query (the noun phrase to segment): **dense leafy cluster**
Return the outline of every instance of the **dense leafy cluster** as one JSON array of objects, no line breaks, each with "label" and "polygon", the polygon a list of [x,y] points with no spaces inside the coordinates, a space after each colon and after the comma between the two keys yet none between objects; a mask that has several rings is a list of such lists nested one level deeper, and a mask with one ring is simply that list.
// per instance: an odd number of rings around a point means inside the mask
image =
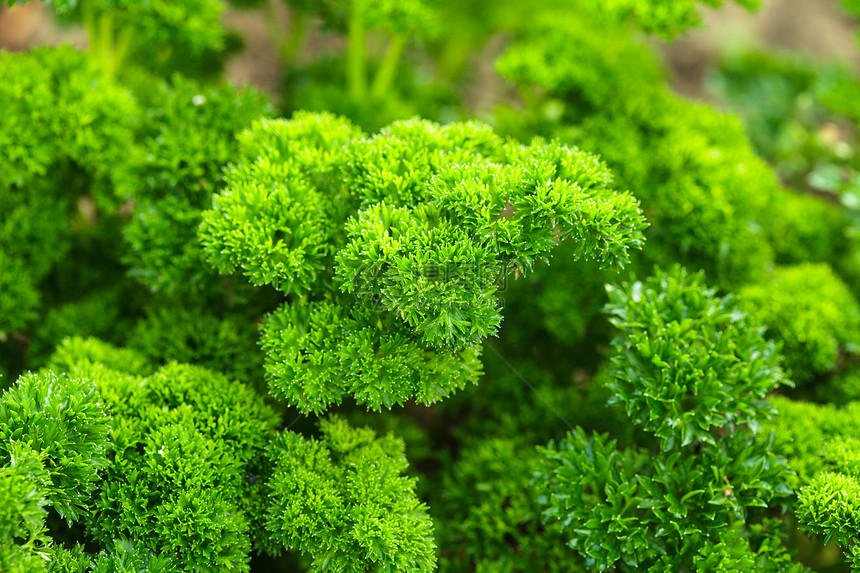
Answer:
[{"label": "dense leafy cluster", "polygon": [[[322,571],[328,562],[341,562],[340,570],[355,570],[367,561],[393,571],[429,571],[434,561],[432,527],[425,508],[414,496],[414,480],[400,475],[407,468],[402,442],[392,436],[377,439],[371,429],[355,429],[334,418],[322,423],[325,441],[309,440],[289,431],[277,432],[278,418],[251,388],[201,367],[174,363],[155,370],[131,350],[116,349],[95,340],[68,339],[50,361],[50,369],[23,376],[1,396],[0,413],[3,428],[2,477],[11,493],[2,510],[10,516],[3,528],[5,560],[46,558],[41,564],[52,567],[64,550],[51,544],[45,533],[48,506],[69,523],[83,520],[88,537],[114,555],[160,556],[157,561],[178,571],[247,571],[252,545],[274,554],[291,547],[311,555]],[[339,511],[343,524],[335,524],[333,511]],[[136,540],[136,554],[123,540]]]},{"label": "dense leafy cluster", "polygon": [[[764,269],[772,255],[762,235],[766,224],[762,220],[767,209],[778,208],[778,185],[766,165],[755,156],[735,118],[724,116],[705,106],[684,101],[669,93],[662,82],[655,62],[639,42],[622,34],[611,52],[604,49],[607,30],[577,22],[565,24],[553,20],[537,28],[502,56],[498,64],[501,74],[534,93],[533,111],[512,125],[517,131],[538,129],[565,142],[596,150],[617,175],[619,184],[635,189],[651,227],[645,234],[650,248],[642,252],[645,271],[655,263],[665,266],[677,262],[705,269],[715,283],[727,288],[750,280]],[[589,68],[575,65],[584,59],[596,60]],[[637,76],[630,79],[627,66],[635,68]],[[631,81],[638,85],[636,90],[626,89]],[[536,125],[523,126],[523,119]]]},{"label": "dense leafy cluster", "polygon": [[[848,68],[761,53],[726,57],[709,81],[712,96],[739,116],[675,96],[646,33],[668,41],[701,22],[700,10],[725,2],[641,0],[385,0],[152,0],[55,0],[42,12],[86,29],[88,45],[0,54],[0,441],[0,571],[84,573],[246,571],[524,573],[858,570],[860,340],[860,163],[856,149],[860,85]],[[237,9],[258,11],[284,78],[274,98],[220,81],[226,56],[240,44],[223,15]]]},{"label": "dense leafy cluster", "polygon": [[[82,22],[88,34],[90,60],[108,76],[120,73],[128,59],[133,59],[144,66],[156,69],[179,64],[185,59],[202,60],[204,56],[224,51],[226,42],[225,32],[220,21],[226,4],[221,0],[152,0],[145,2],[130,0],[49,0],[46,4],[50,5],[61,18]],[[24,3],[28,0],[7,0],[2,4]],[[202,67],[199,63],[191,69]]]},{"label": "dense leafy cluster", "polygon": [[794,381],[805,382],[816,374],[834,370],[841,353],[855,349],[860,338],[860,308],[849,290],[826,264],[806,264],[776,269],[769,280],[743,288],[739,292],[744,307],[756,315],[759,322],[767,327],[771,336],[782,342],[787,361],[786,366],[792,371]]},{"label": "dense leafy cluster", "polygon": [[292,298],[265,321],[262,345],[267,353],[266,371],[273,393],[307,411],[321,412],[347,394],[373,408],[390,407],[414,397],[421,403],[432,403],[477,378],[479,342],[496,333],[502,318],[496,292],[507,273],[524,274],[561,242],[571,242],[575,258],[593,258],[609,264],[624,264],[628,249],[640,246],[643,222],[635,199],[611,189],[609,172],[593,157],[575,149],[538,141],[527,147],[500,138],[478,123],[441,126],[422,121],[399,122],[368,138],[347,121],[330,115],[298,114],[292,120],[263,122],[241,137],[245,161],[230,168],[226,190],[215,198],[215,208],[205,213],[199,236],[210,261],[224,273],[240,268],[254,284],[271,284]]},{"label": "dense leafy cluster", "polygon": [[455,572],[478,571],[494,571],[511,572],[528,570],[554,572],[581,570],[582,560],[565,546],[565,540],[558,525],[544,525],[540,519],[541,507],[537,501],[539,489],[531,483],[539,461],[537,453],[532,445],[519,446],[516,440],[505,438],[489,438],[462,449],[460,457],[442,483],[442,489],[432,507],[441,515],[453,516],[441,522],[439,536],[443,551],[440,570]]},{"label": "dense leafy cluster", "polygon": [[608,310],[621,335],[612,343],[616,350],[612,364],[611,401],[623,404],[631,424],[660,440],[656,453],[640,447],[623,448],[602,434],[590,435],[578,427],[557,446],[545,448],[537,482],[543,492],[539,500],[549,506],[543,517],[560,522],[573,547],[596,570],[698,571],[713,560],[716,570],[731,570],[739,564],[756,565],[756,570],[782,570],[779,555],[755,555],[755,534],[746,522],[755,523],[755,508],[766,508],[776,498],[790,494],[785,482],[788,468],[758,431],[760,421],[773,413],[763,397],[784,380],[775,349],[726,298],[718,298],[702,284],[701,276],[691,276],[677,268],[639,283],[611,288]]},{"label": "dense leafy cluster", "polygon": [[[599,2],[595,0],[588,0],[584,4],[600,18],[615,19],[622,22],[630,20],[639,28],[647,32],[656,33],[666,37],[672,37],[700,23],[699,5],[693,0],[685,0],[673,2],[657,2],[649,0],[611,0],[607,2]],[[758,0],[739,0],[736,2],[747,9],[756,8],[759,4]],[[703,4],[714,7],[723,4],[722,0],[703,0]]]},{"label": "dense leafy cluster", "polygon": [[[498,70],[523,93],[524,109],[503,109],[500,115],[501,130],[525,139],[536,133],[587,149],[596,150],[615,174],[618,185],[633,189],[650,224],[645,233],[647,248],[632,254],[634,274],[647,274],[655,265],[665,268],[677,263],[706,272],[709,282],[728,292],[762,280],[775,261],[831,260],[835,251],[843,250],[847,227],[843,214],[821,200],[781,188],[768,165],[754,153],[737,118],[720,113],[709,107],[681,99],[669,92],[657,63],[640,39],[606,22],[599,23],[573,10],[569,17],[541,13],[497,62]],[[526,341],[534,338],[535,316],[540,316],[539,326],[565,344],[579,342],[599,321],[599,310],[605,298],[601,284],[620,279],[616,274],[593,270],[586,274],[557,258],[553,266],[539,266],[532,278],[513,288],[511,318]],[[572,295],[577,303],[568,304]]]},{"label": "dense leafy cluster", "polygon": [[775,445],[777,451],[788,458],[792,468],[797,473],[791,484],[797,491],[797,497],[793,503],[799,525],[808,532],[820,536],[826,542],[834,541],[849,550],[853,571],[859,567],[856,555],[858,509],[856,505],[857,475],[857,445],[854,437],[860,427],[860,411],[854,401],[844,408],[776,398],[773,403],[779,410],[779,416],[768,423],[777,437]]},{"label": "dense leafy cluster", "polygon": [[146,116],[140,133],[141,147],[136,157],[127,164],[127,186],[117,191],[126,201],[135,201],[131,219],[123,229],[123,235],[130,248],[124,260],[136,278],[153,290],[204,290],[212,273],[203,263],[203,256],[195,239],[202,212],[210,206],[213,194],[223,187],[222,169],[237,153],[236,135],[269,111],[261,94],[228,86],[201,86],[194,82],[176,75],[170,85],[159,85],[145,98]]},{"label": "dense leafy cluster", "polygon": [[662,450],[671,450],[677,442],[682,448],[696,442],[716,445],[716,428],[756,427],[756,420],[770,409],[762,399],[778,385],[785,382],[775,347],[762,339],[762,329],[754,327],[745,315],[736,309],[729,298],[716,298],[714,290],[704,287],[701,276],[689,276],[677,267],[670,272],[623,288],[609,287],[610,301],[606,309],[622,336],[613,341],[613,345],[620,353],[613,358],[613,381],[609,385],[633,422],[660,439]]},{"label": "dense leafy cluster", "polygon": [[[378,439],[370,429],[355,429],[335,417],[321,424],[323,440],[308,440],[294,434],[284,433],[271,447],[270,456],[273,466],[270,486],[272,502],[266,510],[266,526],[275,541],[311,554],[315,570],[360,571],[370,569],[402,571],[431,571],[435,563],[432,523],[426,513],[427,508],[417,500],[412,492],[416,480],[399,475],[407,468],[402,442],[390,434]],[[321,532],[331,532],[336,534],[321,538]]]},{"label": "dense leafy cluster", "polygon": [[858,503],[858,491],[860,487],[858,471],[858,461],[860,457],[857,440],[849,438],[840,438],[826,444],[823,449],[823,470],[814,477],[807,486],[798,492],[797,513],[798,520],[813,532],[823,536],[827,542],[833,540],[850,550],[853,570],[860,568],[860,557],[857,550],[858,532],[858,518],[860,514]]},{"label": "dense leafy cluster", "polygon": [[771,162],[782,179],[795,188],[812,192],[799,201],[792,219],[806,218],[806,225],[794,229],[809,229],[800,235],[782,232],[787,242],[780,262],[789,263],[811,260],[828,262],[853,286],[857,285],[858,273],[856,236],[860,163],[854,142],[858,112],[856,105],[857,81],[841,66],[821,64],[796,57],[749,53],[725,61],[711,80],[711,91],[724,99],[743,117],[751,139],[759,153]]},{"label": "dense leafy cluster", "polygon": [[25,57],[4,54],[0,60],[0,74],[8,79],[0,88],[0,98],[4,103],[4,120],[0,130],[0,142],[5,160],[0,171],[0,203],[3,207],[3,217],[0,221],[0,331],[7,334],[23,328],[36,317],[40,305],[46,297],[38,287],[72,249],[77,239],[89,234],[88,204],[79,201],[79,195],[92,190],[89,198],[102,206],[111,205],[110,186],[117,182],[110,166],[120,163],[131,138],[137,112],[134,100],[127,91],[102,78],[83,55],[66,48],[54,50],[39,50]]}]

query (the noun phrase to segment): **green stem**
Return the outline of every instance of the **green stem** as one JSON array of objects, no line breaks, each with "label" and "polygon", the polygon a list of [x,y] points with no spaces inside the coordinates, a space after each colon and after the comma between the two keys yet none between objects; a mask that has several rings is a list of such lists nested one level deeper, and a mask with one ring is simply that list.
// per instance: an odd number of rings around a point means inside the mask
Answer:
[{"label": "green stem", "polygon": [[132,28],[125,26],[120,32],[116,41],[110,63],[110,67],[108,73],[109,76],[114,77],[122,65],[128,53],[133,34]]},{"label": "green stem", "polygon": [[387,50],[374,79],[371,90],[371,98],[378,99],[385,95],[392,83],[396,73],[397,67],[407,41],[405,34],[397,34],[392,37],[389,43]]},{"label": "green stem", "polygon": [[131,28],[124,26],[116,36],[114,30],[114,14],[109,11],[96,15],[91,0],[81,0],[80,4],[82,20],[87,31],[89,46],[88,51],[90,59],[98,66],[106,77],[115,77],[126,57],[130,46],[133,32]]},{"label": "green stem", "polygon": [[113,22],[113,13],[108,11],[102,14],[99,19],[101,41],[99,58],[103,70],[107,76],[112,77],[111,63],[114,39]]},{"label": "green stem", "polygon": [[353,10],[349,24],[349,42],[347,58],[347,75],[349,94],[355,102],[362,102],[366,93],[366,73],[365,69],[366,49],[365,26],[361,15],[358,10]]},{"label": "green stem", "polygon": [[263,7],[263,15],[266,28],[270,43],[274,51],[279,54],[282,54],[284,44],[280,27],[280,20],[276,6],[277,0],[269,0]]},{"label": "green stem", "polygon": [[97,32],[95,23],[91,4],[89,0],[81,0],[80,4],[81,8],[82,19],[87,32],[88,40],[88,47],[91,54],[95,53],[97,40]]},{"label": "green stem", "polygon": [[307,17],[304,13],[294,10],[290,14],[290,29],[288,39],[281,45],[281,54],[285,69],[289,72],[294,66],[297,55],[300,51],[306,36],[306,29]]}]

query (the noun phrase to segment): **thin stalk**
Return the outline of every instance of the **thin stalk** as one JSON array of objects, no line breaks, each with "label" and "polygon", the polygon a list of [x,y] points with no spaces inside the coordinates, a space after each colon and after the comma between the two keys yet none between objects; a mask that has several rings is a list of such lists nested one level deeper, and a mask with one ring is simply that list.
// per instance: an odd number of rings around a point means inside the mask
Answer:
[{"label": "thin stalk", "polygon": [[398,65],[407,41],[405,34],[395,34],[390,41],[387,50],[374,79],[371,89],[371,97],[374,99],[382,98],[390,88],[395,76]]},{"label": "thin stalk", "polygon": [[120,32],[116,41],[110,63],[110,67],[108,71],[109,76],[114,77],[121,67],[128,53],[133,33],[131,27],[125,26]]},{"label": "thin stalk", "polygon": [[284,66],[287,71],[291,70],[294,66],[296,58],[301,49],[305,39],[307,30],[307,16],[303,13],[297,10],[293,10],[290,14],[290,22],[289,35],[286,41],[282,43],[280,51]]},{"label": "thin stalk", "polygon": [[83,23],[87,32],[88,40],[88,47],[91,54],[95,53],[97,40],[97,32],[92,9],[91,2],[88,0],[81,0],[81,11]]},{"label": "thin stalk", "polygon": [[103,70],[109,77],[112,76],[111,66],[111,62],[113,50],[114,37],[113,22],[114,24],[112,12],[108,11],[99,16],[99,20],[101,41],[100,52],[99,56]]},{"label": "thin stalk", "polygon": [[270,43],[276,54],[282,54],[284,43],[282,37],[279,14],[276,5],[277,0],[270,0],[263,5],[264,17],[265,24]]},{"label": "thin stalk", "polygon": [[354,9],[351,15],[349,25],[349,41],[347,59],[347,78],[349,94],[355,102],[360,102],[365,98],[366,90],[366,72],[365,68],[366,52],[365,26],[360,12]]},{"label": "thin stalk", "polygon": [[82,21],[87,31],[89,47],[88,52],[90,57],[107,77],[115,77],[126,57],[131,43],[132,35],[132,29],[128,27],[122,28],[117,36],[114,31],[114,15],[110,12],[105,12],[96,16],[91,0],[80,0]]}]

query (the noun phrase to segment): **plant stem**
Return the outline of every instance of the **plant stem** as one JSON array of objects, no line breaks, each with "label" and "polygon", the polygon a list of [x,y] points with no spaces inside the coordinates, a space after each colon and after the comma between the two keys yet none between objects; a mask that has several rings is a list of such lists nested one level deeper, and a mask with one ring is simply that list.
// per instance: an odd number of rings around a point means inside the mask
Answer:
[{"label": "plant stem", "polygon": [[96,15],[91,0],[81,0],[80,4],[82,20],[88,34],[88,51],[90,59],[100,68],[104,75],[110,78],[115,77],[127,55],[131,42],[133,31],[130,27],[123,27],[118,34],[114,34],[114,14],[109,11]]},{"label": "plant stem", "polygon": [[87,32],[88,40],[88,48],[91,54],[95,53],[97,40],[97,33],[91,4],[89,0],[81,0],[80,4],[81,8],[82,20]]},{"label": "plant stem", "polygon": [[275,53],[282,54],[284,42],[283,42],[280,24],[281,23],[278,11],[276,7],[277,0],[270,0],[263,5],[263,17],[270,43]]},{"label": "plant stem", "polygon": [[114,37],[113,26],[113,12],[107,11],[100,15],[98,21],[100,29],[101,43],[99,56],[102,68],[108,78],[113,76],[112,64],[111,62],[112,58]]},{"label": "plant stem", "polygon": [[353,9],[349,24],[349,42],[347,58],[347,77],[349,93],[354,102],[360,102],[364,99],[366,92],[366,73],[365,69],[366,49],[365,26],[359,10]]},{"label": "plant stem", "polygon": [[131,27],[124,27],[120,32],[114,47],[108,75],[114,77],[122,65],[128,52],[133,34]]},{"label": "plant stem", "polygon": [[307,16],[303,13],[297,10],[293,10],[290,14],[290,26],[288,39],[282,43],[280,52],[286,72],[289,72],[294,66],[296,58],[302,47],[306,34],[306,28]]},{"label": "plant stem", "polygon": [[371,97],[377,99],[385,95],[392,83],[395,76],[398,64],[406,44],[406,38],[405,34],[395,34],[390,41],[385,55],[375,76],[371,90]]}]

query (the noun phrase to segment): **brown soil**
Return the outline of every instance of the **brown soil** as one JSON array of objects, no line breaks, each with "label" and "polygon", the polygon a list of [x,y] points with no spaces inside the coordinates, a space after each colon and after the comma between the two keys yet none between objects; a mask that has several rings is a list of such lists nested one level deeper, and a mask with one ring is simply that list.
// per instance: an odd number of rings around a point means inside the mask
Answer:
[{"label": "brown soil", "polygon": [[0,48],[18,51],[34,46],[43,45],[52,45],[69,43],[82,48],[86,45],[86,36],[82,29],[75,27],[62,27],[57,25],[51,16],[50,11],[39,2],[35,1],[24,4],[19,4],[12,8],[0,7]]}]

